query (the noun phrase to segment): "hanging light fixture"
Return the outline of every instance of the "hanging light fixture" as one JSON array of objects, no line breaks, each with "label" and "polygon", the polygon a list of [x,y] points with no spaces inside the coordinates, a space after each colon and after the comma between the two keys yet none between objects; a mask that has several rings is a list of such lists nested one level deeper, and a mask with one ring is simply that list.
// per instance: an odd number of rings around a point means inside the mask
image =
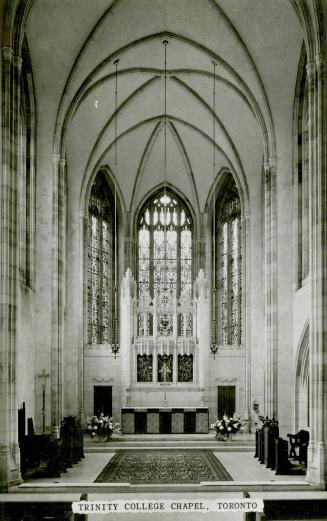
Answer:
[{"label": "hanging light fixture", "polygon": [[113,331],[113,335],[111,347],[115,360],[119,350],[118,320],[117,316],[118,304],[117,281],[117,250],[118,246],[117,235],[117,178],[118,172],[117,149],[117,119],[118,97],[118,93],[117,89],[118,83],[118,67],[119,59],[114,61],[115,69],[115,107],[114,130],[114,164],[115,168],[114,177],[114,310],[113,325],[112,329]]},{"label": "hanging light fixture", "polygon": [[214,188],[213,199],[213,266],[213,275],[212,279],[213,283],[212,310],[212,326],[211,337],[210,350],[214,359],[219,347],[216,338],[216,239],[215,235],[216,231],[216,213],[215,209],[216,205],[216,196],[215,198],[216,191],[215,187],[216,165],[216,145],[215,138],[216,102],[216,62],[213,61],[213,102],[212,106],[213,122],[213,134],[212,138],[213,148],[213,184]]},{"label": "hanging light fixture", "polygon": [[167,50],[168,40],[163,40],[164,50],[164,195],[161,202],[164,206],[163,216],[164,222],[163,224],[164,228],[164,247],[163,270],[163,312],[160,320],[163,332],[167,331],[170,325],[170,318],[166,308],[166,305],[168,301],[168,285],[167,262],[167,233],[168,203],[166,191],[167,179]]}]

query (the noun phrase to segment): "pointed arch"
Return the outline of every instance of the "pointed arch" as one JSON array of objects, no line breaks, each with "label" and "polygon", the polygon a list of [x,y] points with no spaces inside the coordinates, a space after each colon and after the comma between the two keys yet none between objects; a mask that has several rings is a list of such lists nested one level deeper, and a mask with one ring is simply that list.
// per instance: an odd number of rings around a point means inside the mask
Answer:
[{"label": "pointed arch", "polygon": [[116,194],[114,195],[110,189],[105,171],[101,170],[96,175],[92,184],[88,201],[87,238],[88,263],[87,267],[88,329],[88,344],[92,345],[99,344],[109,344],[113,342],[115,331],[114,320],[116,316],[117,297],[116,299],[117,284],[116,277],[118,264],[117,253],[117,225]]},{"label": "pointed arch", "polygon": [[295,362],[295,430],[306,429],[310,427],[310,402],[309,398],[310,388],[310,381],[309,366],[310,358],[309,335],[309,322],[307,321],[304,327],[297,352]]},{"label": "pointed arch", "polygon": [[293,110],[293,161],[294,193],[294,221],[295,249],[296,253],[295,264],[295,282],[297,288],[301,287],[304,280],[307,276],[309,272],[309,132],[308,109],[308,87],[306,67],[307,63],[307,56],[304,44],[303,45],[298,67],[295,91],[295,96]]},{"label": "pointed arch", "polygon": [[213,220],[214,231],[213,238],[213,302],[215,337],[219,344],[226,345],[240,345],[242,341],[242,247],[242,230],[241,207],[239,192],[232,174],[226,173],[221,182],[215,201]]},{"label": "pointed arch", "polygon": [[[174,306],[174,302],[179,302],[183,305],[191,305],[192,299],[193,275],[193,257],[192,253],[193,231],[193,220],[188,208],[184,201],[170,187],[164,186],[151,194],[143,204],[137,217],[137,238],[138,244],[137,265],[138,297],[141,302],[155,302],[160,306],[163,301],[170,308]],[[159,333],[165,336],[172,333],[172,320],[168,331],[159,316]]]}]

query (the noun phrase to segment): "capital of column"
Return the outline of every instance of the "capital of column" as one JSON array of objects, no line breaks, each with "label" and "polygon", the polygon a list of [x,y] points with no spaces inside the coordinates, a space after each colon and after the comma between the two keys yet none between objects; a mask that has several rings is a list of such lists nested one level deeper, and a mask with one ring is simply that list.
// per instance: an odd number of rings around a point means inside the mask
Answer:
[{"label": "capital of column", "polygon": [[53,153],[52,155],[53,163],[59,163],[59,162],[61,158],[60,154],[56,153]]},{"label": "capital of column", "polygon": [[263,164],[263,167],[266,174],[269,174],[270,172],[270,163],[269,161],[265,161]]},{"label": "capital of column", "polygon": [[66,159],[61,157],[60,156],[59,163],[60,168],[65,168],[66,164]]},{"label": "capital of column", "polygon": [[316,69],[322,69],[324,67],[325,63],[325,58],[323,53],[320,53],[315,56]]},{"label": "capital of column", "polygon": [[20,71],[22,67],[22,61],[23,61],[21,57],[17,55],[16,54],[13,58],[13,63],[14,67]]},{"label": "capital of column", "polygon": [[13,56],[13,49],[9,47],[4,46],[3,48],[2,46],[2,53],[4,60],[11,62],[12,62]]},{"label": "capital of column", "polygon": [[269,161],[270,167],[270,169],[272,173],[276,173],[277,163],[277,158],[275,157],[270,157]]},{"label": "capital of column", "polygon": [[263,165],[264,171],[266,176],[270,176],[276,173],[277,161],[276,157],[270,157],[269,160],[264,162]]},{"label": "capital of column", "polygon": [[82,211],[79,212],[80,221],[83,222],[87,222],[88,220],[88,215],[89,215],[87,211],[82,210]]},{"label": "capital of column", "polygon": [[306,66],[306,71],[308,80],[314,80],[315,76],[315,63],[313,62],[308,62]]}]

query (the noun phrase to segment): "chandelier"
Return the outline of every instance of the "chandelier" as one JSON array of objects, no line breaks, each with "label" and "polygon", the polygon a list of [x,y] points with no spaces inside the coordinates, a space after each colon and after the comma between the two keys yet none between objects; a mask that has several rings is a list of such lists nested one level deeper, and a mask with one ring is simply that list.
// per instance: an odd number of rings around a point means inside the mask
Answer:
[{"label": "chandelier", "polygon": [[117,241],[117,180],[118,172],[117,149],[117,120],[118,98],[118,93],[117,89],[118,85],[118,67],[119,59],[114,61],[115,69],[115,107],[114,130],[114,164],[115,168],[114,175],[114,314],[112,326],[112,342],[111,347],[115,360],[120,348],[119,342],[118,323],[117,313],[118,307],[117,277],[117,250],[118,246]]},{"label": "chandelier", "polygon": [[164,50],[164,195],[161,199],[164,206],[164,239],[163,276],[163,294],[162,296],[163,312],[160,319],[160,323],[163,334],[167,334],[171,325],[171,318],[167,310],[167,304],[169,301],[168,291],[169,292],[168,284],[167,261],[167,224],[168,214],[167,216],[168,209],[167,205],[169,200],[166,193],[167,177],[167,50],[168,40],[163,40]]},{"label": "chandelier", "polygon": [[213,98],[212,106],[213,122],[212,133],[213,155],[213,185],[214,189],[213,194],[213,229],[212,233],[213,239],[213,274],[212,281],[213,285],[212,298],[212,319],[211,336],[210,351],[214,358],[214,360],[219,348],[216,337],[217,332],[216,329],[216,240],[215,236],[216,228],[216,214],[215,210],[216,204],[216,196],[215,198],[216,190],[215,186],[216,168],[216,142],[215,138],[216,102],[216,62],[213,61]]}]

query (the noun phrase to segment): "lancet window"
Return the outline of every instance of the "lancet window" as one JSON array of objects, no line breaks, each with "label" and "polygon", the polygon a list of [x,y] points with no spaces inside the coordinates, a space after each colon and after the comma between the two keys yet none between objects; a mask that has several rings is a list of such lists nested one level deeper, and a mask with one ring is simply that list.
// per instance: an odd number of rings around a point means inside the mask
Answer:
[{"label": "lancet window", "polygon": [[33,85],[30,60],[26,42],[24,39],[22,50],[23,55],[22,66],[20,81],[20,105],[18,113],[18,153],[19,183],[20,205],[19,240],[20,246],[19,265],[21,281],[28,287],[33,287],[34,269],[34,242],[33,238],[34,224],[35,173],[34,163],[35,159],[35,118]]},{"label": "lancet window", "polygon": [[[169,336],[173,334],[173,310],[175,303],[184,306],[190,305],[192,300],[192,222],[191,217],[186,207],[181,200],[168,190],[162,190],[148,201],[141,212],[138,223],[138,293],[139,303],[145,305],[149,303],[156,303],[156,331],[159,336]],[[147,333],[152,331],[152,318],[148,312],[139,317],[139,331]],[[180,331],[190,334],[189,318],[183,316]]]},{"label": "lancet window", "polygon": [[219,343],[232,345],[241,344],[242,329],[241,325],[242,317],[242,237],[240,202],[237,189],[234,180],[230,178],[219,195],[216,202],[216,214],[215,253],[216,257],[215,268],[215,286],[217,290],[216,309],[216,318],[217,336]]},{"label": "lancet window", "polygon": [[298,79],[298,84],[296,88],[296,93],[298,102],[295,105],[295,110],[294,115],[297,120],[297,138],[295,154],[296,162],[295,166],[296,170],[297,184],[297,195],[295,208],[297,213],[296,218],[298,261],[297,280],[297,286],[300,287],[307,276],[309,272],[309,127],[308,86],[306,70],[306,57],[302,55]]},{"label": "lancet window", "polygon": [[114,236],[113,232],[114,224],[114,203],[113,198],[103,173],[99,173],[96,178],[91,191],[89,205],[88,228],[88,343],[95,344],[111,343],[114,311],[114,246]]}]

